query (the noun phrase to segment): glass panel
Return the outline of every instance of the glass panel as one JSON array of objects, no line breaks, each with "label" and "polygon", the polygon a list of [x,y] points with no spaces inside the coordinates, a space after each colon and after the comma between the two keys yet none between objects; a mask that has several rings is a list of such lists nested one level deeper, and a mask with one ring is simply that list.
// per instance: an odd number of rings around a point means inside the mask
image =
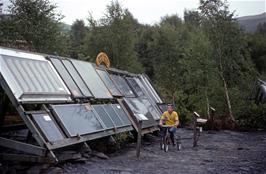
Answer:
[{"label": "glass panel", "polygon": [[65,138],[59,129],[59,128],[55,123],[53,119],[47,114],[32,114],[32,117],[34,121],[35,121],[42,132],[48,140],[50,142],[59,140],[63,140]]},{"label": "glass panel", "polygon": [[114,124],[112,120],[109,116],[105,111],[102,106],[103,105],[94,105],[92,106],[93,108],[99,116],[105,125],[106,125],[107,129],[114,128]]},{"label": "glass panel", "polygon": [[148,119],[148,120],[143,121],[143,125],[141,125],[145,128],[146,127],[150,127],[156,125],[156,123],[153,117],[149,111],[146,107],[139,99],[135,98],[124,98],[124,99],[126,103],[129,107],[133,113],[133,114],[137,115],[135,114],[141,114],[145,115]]},{"label": "glass panel", "polygon": [[106,71],[98,69],[96,69],[96,70],[100,76],[102,80],[103,80],[105,84],[108,88],[112,94],[112,95],[117,96],[121,96],[121,94],[118,89],[117,89],[115,85],[111,79],[109,75]]},{"label": "glass panel", "polygon": [[55,58],[50,58],[51,61],[58,72],[70,90],[73,96],[76,97],[82,97],[83,95],[82,96],[81,92],[77,86],[68,72],[63,64],[59,59]]},{"label": "glass panel", "polygon": [[72,58],[71,62],[72,61],[75,67],[83,79],[86,84],[89,88],[95,98],[112,98],[112,96],[103,82],[100,78],[93,66],[89,62],[74,60]]},{"label": "glass panel", "polygon": [[111,77],[119,90],[120,90],[123,95],[127,97],[135,97],[134,93],[133,92],[129,86],[128,85],[125,79],[122,77],[118,75],[113,74],[109,74],[111,75]]},{"label": "glass panel", "polygon": [[72,63],[68,60],[62,60],[63,64],[64,64],[68,71],[71,75],[73,79],[74,79],[76,83],[79,87],[83,94],[84,95],[87,97],[93,97],[87,86],[82,79],[74,67]]},{"label": "glass panel", "polygon": [[53,68],[49,62],[43,58],[45,60],[39,60],[24,58],[16,57],[5,55],[0,56],[1,73],[11,89],[18,101],[25,101],[23,102],[32,101],[45,101],[66,100],[70,100],[70,94],[68,90],[62,80],[57,73]]},{"label": "glass panel", "polygon": [[112,104],[113,109],[114,109],[126,126],[127,125],[131,125],[131,123],[128,117],[128,116],[121,106],[118,104]]},{"label": "glass panel", "polygon": [[139,99],[146,107],[152,115],[155,120],[161,119],[160,118],[161,114],[157,111],[155,107],[152,105],[151,104],[148,99],[143,98],[139,98]]},{"label": "glass panel", "polygon": [[104,130],[104,129],[100,122],[94,113],[90,105],[84,104],[69,104],[67,105],[52,105],[53,111],[54,109],[55,114],[68,134],[72,137],[74,136],[92,133]]},{"label": "glass panel", "polygon": [[117,128],[118,127],[122,126],[124,125],[122,121],[114,110],[112,106],[110,105],[103,105],[104,110],[105,110],[112,119],[114,122]]},{"label": "glass panel", "polygon": [[151,101],[154,101],[152,102],[156,104],[157,103],[158,103],[157,99],[155,97],[147,86],[148,85],[144,85],[146,84],[141,80],[139,78],[135,78],[135,80],[139,86],[140,86],[143,91],[145,91],[147,97],[149,97]]},{"label": "glass panel", "polygon": [[155,99],[156,103],[163,103],[161,99],[154,88],[153,87],[148,79],[145,75],[141,75],[140,77],[142,78],[143,85],[147,88],[148,92],[150,92],[153,96]]},{"label": "glass panel", "polygon": [[162,113],[166,111],[167,111],[167,104],[163,103],[164,104],[157,104],[159,107]]},{"label": "glass panel", "polygon": [[134,91],[137,95],[138,97],[142,96],[146,96],[145,95],[142,90],[133,77],[128,77],[126,78],[128,82],[131,86]]}]

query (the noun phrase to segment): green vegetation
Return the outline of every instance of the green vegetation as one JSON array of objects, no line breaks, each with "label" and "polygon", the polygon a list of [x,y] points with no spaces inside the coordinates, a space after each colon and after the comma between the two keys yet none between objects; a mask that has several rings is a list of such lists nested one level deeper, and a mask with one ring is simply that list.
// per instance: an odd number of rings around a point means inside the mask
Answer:
[{"label": "green vegetation", "polygon": [[39,52],[50,53],[56,53],[63,56],[70,56],[77,59],[85,59],[92,62],[100,51],[106,52],[110,58],[112,66],[132,72],[144,72],[150,77],[167,102],[174,102],[180,115],[188,115],[195,110],[199,112],[204,116],[209,117],[209,105],[217,109],[216,118],[222,121],[225,126],[236,123],[240,126],[252,127],[261,127],[266,125],[265,105],[258,106],[248,100],[253,83],[258,78],[266,80],[266,24],[259,24],[255,33],[247,33],[242,29],[234,18],[234,14],[228,10],[228,5],[220,0],[200,0],[200,5],[197,10],[184,12],[184,21],[175,15],[162,17],[160,23],[153,25],[146,25],[140,24],[128,10],[123,8],[117,1],[111,2],[107,7],[104,16],[97,21],[89,14],[87,26],[83,20],[76,20],[68,33],[60,21],[61,16],[55,13],[55,6],[47,0],[11,0],[10,15],[0,19],[0,43],[11,43],[15,46],[18,41],[24,41],[31,48]]}]

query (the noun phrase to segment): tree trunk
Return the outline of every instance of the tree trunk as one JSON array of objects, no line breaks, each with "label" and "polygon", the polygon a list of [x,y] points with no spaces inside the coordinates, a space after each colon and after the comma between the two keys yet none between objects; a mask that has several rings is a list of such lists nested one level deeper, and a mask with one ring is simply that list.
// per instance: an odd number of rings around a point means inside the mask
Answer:
[{"label": "tree trunk", "polygon": [[235,122],[235,119],[232,112],[231,104],[229,96],[228,89],[226,81],[222,75],[223,84],[224,86],[225,98],[227,107],[229,116],[232,121]]},{"label": "tree trunk", "polygon": [[217,54],[218,52],[219,60],[219,72],[220,70],[219,74],[222,80],[224,88],[225,99],[228,113],[228,115],[231,121],[235,122],[235,119],[232,112],[231,104],[229,95],[228,90],[227,83],[224,77],[223,71],[224,71],[222,63],[222,56],[220,46],[218,48]]},{"label": "tree trunk", "polygon": [[207,111],[206,109],[207,113],[207,119],[210,119],[210,111],[209,102],[207,88],[205,92],[206,102],[206,107]]}]

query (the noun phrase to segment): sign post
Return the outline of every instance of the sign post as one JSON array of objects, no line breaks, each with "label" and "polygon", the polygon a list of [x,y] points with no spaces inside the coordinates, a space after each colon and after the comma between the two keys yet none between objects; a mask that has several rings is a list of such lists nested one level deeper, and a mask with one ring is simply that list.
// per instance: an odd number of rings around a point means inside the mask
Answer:
[{"label": "sign post", "polygon": [[138,122],[138,131],[137,129],[138,133],[137,131],[138,135],[137,140],[137,144],[136,155],[138,159],[140,156],[141,143],[141,139],[142,133],[141,134],[142,128],[142,123],[144,120],[148,120],[148,119],[145,115],[141,114],[135,114],[136,118],[137,116]]}]

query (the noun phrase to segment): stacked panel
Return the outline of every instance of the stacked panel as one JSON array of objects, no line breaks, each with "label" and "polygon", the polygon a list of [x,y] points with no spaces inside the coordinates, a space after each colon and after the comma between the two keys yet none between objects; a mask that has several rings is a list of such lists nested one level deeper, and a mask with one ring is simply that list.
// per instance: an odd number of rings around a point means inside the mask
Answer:
[{"label": "stacked panel", "polygon": [[70,93],[64,83],[60,77],[49,62],[41,55],[32,54],[28,53],[17,52],[12,50],[8,50],[0,49],[0,71],[2,76],[5,80],[15,97],[19,102],[45,102],[62,101],[66,101],[70,100]]}]

